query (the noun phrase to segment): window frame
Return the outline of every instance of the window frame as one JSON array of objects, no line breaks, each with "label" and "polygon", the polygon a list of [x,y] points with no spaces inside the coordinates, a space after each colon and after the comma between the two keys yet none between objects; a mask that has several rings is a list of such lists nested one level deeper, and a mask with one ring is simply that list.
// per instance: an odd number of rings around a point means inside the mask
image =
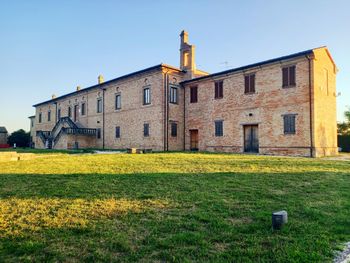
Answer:
[{"label": "window frame", "polygon": [[[121,104],[121,93],[116,93],[115,96],[115,110],[121,110],[122,105]],[[119,104],[118,101],[118,97],[119,99]]]},{"label": "window frame", "polygon": [[68,106],[68,117],[71,118],[72,117],[72,113],[71,106]]},{"label": "window frame", "polygon": [[[256,92],[256,73],[249,73],[244,75],[244,94],[255,94]],[[248,83],[248,85],[246,84]],[[253,86],[252,84],[253,82]],[[248,79],[248,82],[247,81]]]},{"label": "window frame", "polygon": [[86,104],[87,103],[83,102],[81,104],[81,115],[84,116],[86,115]]},{"label": "window frame", "polygon": [[169,102],[173,104],[178,104],[178,94],[179,96],[178,88],[177,86],[171,85],[169,89]]},{"label": "window frame", "polygon": [[42,123],[42,112],[40,112],[38,116],[38,123]]},{"label": "window frame", "polygon": [[214,120],[215,136],[216,137],[223,137],[224,135],[224,126],[223,122],[225,121],[222,120],[216,120],[215,122]]},{"label": "window frame", "polygon": [[286,114],[282,115],[283,119],[283,134],[286,135],[295,135],[296,133],[296,121],[297,114],[291,113],[290,114]]},{"label": "window frame", "polygon": [[97,106],[96,104],[97,107],[96,112],[98,113],[102,113],[103,112],[102,99],[103,98],[97,98]]},{"label": "window frame", "polygon": [[48,122],[51,122],[51,110],[48,110],[47,118]]},{"label": "window frame", "polygon": [[57,111],[57,120],[60,120],[61,116],[61,108],[58,108]]},{"label": "window frame", "polygon": [[150,137],[150,127],[149,123],[144,123],[143,126],[143,136],[146,137]]},{"label": "window frame", "polygon": [[[296,64],[292,64],[294,65],[289,65],[283,66],[281,70],[282,70],[282,87],[283,89],[287,88],[291,88],[296,87]],[[291,79],[291,75],[295,75],[293,77],[293,79]],[[293,74],[291,74],[291,70],[293,70]]]},{"label": "window frame", "polygon": [[[144,106],[152,104],[151,103],[151,88],[150,86],[147,86],[143,87],[143,104]],[[148,91],[148,96],[146,96],[146,95]]]},{"label": "window frame", "polygon": [[198,86],[191,86],[190,89],[190,103],[198,103]]},{"label": "window frame", "polygon": [[223,97],[223,90],[224,84],[223,86],[224,81],[223,80],[219,80],[214,82],[214,99],[222,99]]},{"label": "window frame", "polygon": [[121,137],[121,130],[120,126],[116,126],[115,129],[115,137],[116,139],[120,139]]},{"label": "window frame", "polygon": [[177,133],[178,129],[178,125],[177,122],[171,122],[171,137],[177,137],[178,131]]}]

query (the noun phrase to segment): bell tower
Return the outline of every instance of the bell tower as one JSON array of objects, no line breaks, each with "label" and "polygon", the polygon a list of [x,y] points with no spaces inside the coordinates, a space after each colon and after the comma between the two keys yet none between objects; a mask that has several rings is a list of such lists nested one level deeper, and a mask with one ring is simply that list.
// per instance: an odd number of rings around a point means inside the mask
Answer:
[{"label": "bell tower", "polygon": [[195,46],[188,43],[188,33],[184,30],[183,30],[180,35],[181,39],[180,48],[180,69],[185,71],[189,74],[189,78],[193,78],[196,69],[195,62]]}]

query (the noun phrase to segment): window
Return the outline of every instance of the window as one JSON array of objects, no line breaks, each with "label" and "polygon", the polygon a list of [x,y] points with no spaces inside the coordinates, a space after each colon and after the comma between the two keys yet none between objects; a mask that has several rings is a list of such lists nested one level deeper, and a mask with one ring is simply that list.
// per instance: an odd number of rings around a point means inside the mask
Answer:
[{"label": "window", "polygon": [[97,113],[101,113],[102,111],[102,99],[100,98],[98,99],[97,100]]},{"label": "window", "polygon": [[150,88],[144,88],[143,91],[143,105],[147,105],[151,103],[150,90]]},{"label": "window", "polygon": [[57,112],[57,115],[58,121],[61,117],[61,109],[59,108]]},{"label": "window", "polygon": [[42,121],[42,113],[39,113],[39,123],[43,122]]},{"label": "window", "polygon": [[48,114],[47,117],[49,123],[51,120],[51,111],[48,111]]},{"label": "window", "polygon": [[120,128],[118,125],[115,129],[115,136],[116,138],[120,138]]},{"label": "window", "polygon": [[117,110],[121,109],[121,95],[119,94],[118,93],[115,97],[115,109]]},{"label": "window", "polygon": [[177,137],[177,123],[173,122],[172,124],[171,122],[171,136],[173,137]]},{"label": "window", "polygon": [[31,118],[31,127],[34,127],[34,120],[35,119]]},{"label": "window", "polygon": [[176,87],[171,86],[170,89],[170,103],[174,103],[177,104],[178,102],[178,88]]},{"label": "window", "polygon": [[190,103],[196,103],[198,100],[198,87],[196,86],[192,87],[190,89]]},{"label": "window", "polygon": [[296,85],[296,70],[295,72],[296,66],[294,66],[296,65],[282,68],[282,80],[283,78],[282,84],[283,82],[282,87],[284,88],[288,87],[292,87]]},{"label": "window", "polygon": [[99,127],[97,130],[97,139],[101,139],[101,130]]},{"label": "window", "polygon": [[68,110],[68,117],[71,117],[71,107],[69,105]]},{"label": "window", "polygon": [[218,99],[223,98],[223,81],[219,81],[215,82],[215,99]]},{"label": "window", "polygon": [[81,105],[81,115],[85,115],[86,113],[86,105],[87,104],[83,103]]},{"label": "window", "polygon": [[148,123],[144,123],[144,137],[149,137],[149,124]]},{"label": "window", "polygon": [[284,134],[294,134],[296,133],[295,124],[296,114],[286,114],[288,115],[283,115],[284,125]]},{"label": "window", "polygon": [[221,121],[215,121],[215,136],[220,137],[218,136],[223,136],[223,121],[219,120]]},{"label": "window", "polygon": [[255,74],[249,74],[251,75],[246,75],[245,78],[245,94],[254,93],[255,93]]}]

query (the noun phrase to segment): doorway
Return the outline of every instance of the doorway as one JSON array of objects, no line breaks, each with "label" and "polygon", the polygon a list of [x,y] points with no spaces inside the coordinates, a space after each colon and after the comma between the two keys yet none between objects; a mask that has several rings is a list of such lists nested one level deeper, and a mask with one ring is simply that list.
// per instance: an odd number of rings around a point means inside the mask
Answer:
[{"label": "doorway", "polygon": [[193,151],[198,151],[198,130],[190,130],[190,150]]},{"label": "doorway", "polygon": [[244,128],[244,152],[248,152],[257,153],[259,152],[259,148],[258,129],[258,125],[245,125]]}]

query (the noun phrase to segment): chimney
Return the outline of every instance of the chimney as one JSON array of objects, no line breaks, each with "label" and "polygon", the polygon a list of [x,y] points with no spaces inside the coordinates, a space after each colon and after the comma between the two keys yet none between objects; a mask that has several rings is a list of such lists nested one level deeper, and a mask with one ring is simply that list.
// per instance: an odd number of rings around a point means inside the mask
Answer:
[{"label": "chimney", "polygon": [[183,29],[180,35],[181,39],[181,46],[186,43],[188,43],[188,32],[187,32],[184,30]]},{"label": "chimney", "polygon": [[80,85],[79,87],[78,85],[76,88],[76,91],[80,91],[81,89]]},{"label": "chimney", "polygon": [[180,48],[180,69],[186,71],[187,75],[186,79],[191,79],[195,77],[196,68],[195,63],[195,46],[188,43],[188,33],[184,30],[183,30],[180,35],[181,39]]},{"label": "chimney", "polygon": [[102,75],[99,75],[98,78],[98,84],[102,84],[104,81],[104,79]]},{"label": "chimney", "polygon": [[52,96],[52,99],[55,99],[56,97],[56,95],[54,93]]}]

